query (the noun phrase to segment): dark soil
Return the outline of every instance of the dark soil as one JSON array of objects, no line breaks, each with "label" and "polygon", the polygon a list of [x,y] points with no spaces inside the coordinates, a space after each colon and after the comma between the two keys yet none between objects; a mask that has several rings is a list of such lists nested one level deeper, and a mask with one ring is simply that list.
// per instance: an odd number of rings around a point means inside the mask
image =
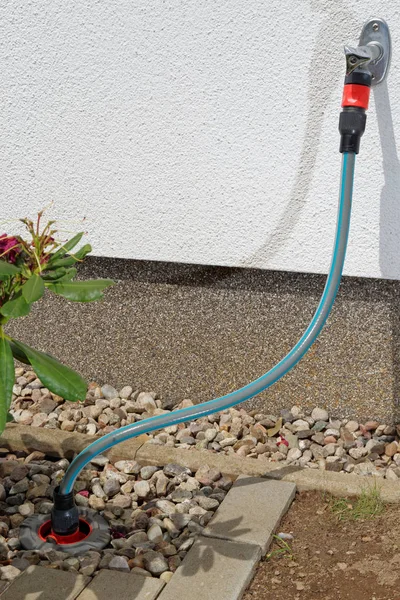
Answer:
[{"label": "dark soil", "polygon": [[292,533],[295,539],[288,542],[291,548],[279,553],[282,543],[275,541],[269,551],[273,555],[260,563],[254,579],[244,596],[244,600],[337,600],[400,600],[400,505],[387,505],[382,515],[362,520],[346,519],[342,522],[332,510],[332,500],[317,493],[299,493],[279,528],[279,532]]}]

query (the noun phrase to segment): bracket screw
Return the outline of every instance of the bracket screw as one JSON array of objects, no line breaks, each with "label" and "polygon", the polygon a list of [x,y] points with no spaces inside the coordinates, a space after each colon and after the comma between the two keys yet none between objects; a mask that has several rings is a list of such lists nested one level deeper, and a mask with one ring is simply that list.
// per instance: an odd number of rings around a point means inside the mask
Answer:
[{"label": "bracket screw", "polygon": [[373,22],[372,28],[374,31],[378,31],[379,29],[379,24],[375,22],[374,24]]}]

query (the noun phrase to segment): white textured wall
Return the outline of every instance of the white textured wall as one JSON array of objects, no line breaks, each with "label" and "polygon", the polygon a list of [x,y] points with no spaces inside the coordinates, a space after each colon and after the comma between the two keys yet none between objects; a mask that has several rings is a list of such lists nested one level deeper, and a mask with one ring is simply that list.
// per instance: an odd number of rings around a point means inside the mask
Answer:
[{"label": "white textured wall", "polygon": [[378,87],[372,100],[356,174],[354,208],[346,274],[400,279],[400,169],[395,140],[400,143],[400,13],[394,0],[292,0],[286,3],[281,0],[135,0],[11,0],[0,3],[1,151],[1,217],[24,216],[55,200],[54,215],[64,219],[88,218],[87,228],[96,255],[317,272],[327,272],[333,238],[340,168],[338,122],[344,70],[343,43],[357,40],[363,20],[374,14],[388,20],[395,44],[388,87]]}]

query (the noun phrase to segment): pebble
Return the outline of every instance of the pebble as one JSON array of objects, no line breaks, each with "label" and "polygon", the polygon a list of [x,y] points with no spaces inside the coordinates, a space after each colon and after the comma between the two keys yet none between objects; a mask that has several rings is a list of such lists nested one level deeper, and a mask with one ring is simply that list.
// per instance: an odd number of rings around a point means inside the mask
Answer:
[{"label": "pebble", "polygon": [[158,576],[165,572],[169,570],[169,566],[167,561],[163,555],[159,552],[154,551],[150,551],[143,555],[143,562],[146,569],[153,575]]},{"label": "pebble", "polygon": [[6,581],[10,582],[14,580],[21,572],[19,569],[14,566],[10,565],[6,565],[8,566],[4,566],[0,567],[0,579]]},{"label": "pebble", "polygon": [[112,399],[118,397],[118,392],[115,388],[110,385],[106,384],[101,387],[101,391],[105,399],[111,400]]},{"label": "pebble", "polygon": [[120,391],[118,395],[121,399],[129,399],[133,391],[133,388],[129,386],[124,386]]},{"label": "pebble", "polygon": [[[134,460],[123,460],[111,465],[107,457],[100,455],[94,458],[77,482],[76,504],[100,510],[110,524],[116,536],[110,547],[101,552],[77,557],[79,563],[55,552],[42,560],[55,567],[78,570],[84,575],[92,576],[102,567],[162,577],[165,582],[171,577],[195,538],[212,516],[232,484],[231,480],[208,466],[206,452],[204,463],[195,474],[182,465],[171,463],[163,468],[139,464]],[[399,428],[372,420],[364,422],[332,418],[324,408],[314,408],[310,413],[299,405],[282,411],[281,416],[235,408],[149,434],[150,440],[161,445],[189,449],[195,447],[225,454],[279,462],[283,466],[294,463],[303,468],[315,468],[375,476],[397,481],[400,475]],[[91,384],[86,402],[74,404],[50,394],[38,383],[28,388],[37,378],[23,369],[19,374],[11,410],[18,422],[97,435],[156,414],[169,413],[173,408],[172,404],[163,404],[153,392],[133,391],[133,387],[125,386],[118,392],[113,386]],[[11,455],[9,460],[0,462],[0,498],[7,510],[7,522],[1,524],[0,534],[4,535],[2,560],[7,560],[9,551],[16,565],[2,565],[2,569],[15,566],[18,572],[27,566],[20,548],[17,529],[24,518],[34,513],[45,514],[50,511],[53,488],[61,479],[70,462],[64,460],[47,464],[45,455],[39,452],[23,459]],[[192,406],[191,400],[184,400],[179,407]]]},{"label": "pebble", "polygon": [[137,481],[134,485],[134,490],[138,497],[141,498],[145,498],[149,495],[150,491],[150,486],[148,482],[149,481],[143,480],[141,481]]},{"label": "pebble", "polygon": [[145,480],[147,480],[151,478],[154,474],[155,473],[160,470],[160,468],[155,466],[145,466],[140,469],[140,477]]},{"label": "pebble", "polygon": [[319,408],[314,408],[311,413],[311,417],[315,422],[320,421],[327,422],[329,418],[329,414],[328,413],[325,409]]},{"label": "pebble", "polygon": [[[390,466],[400,466],[400,454],[398,450],[400,427],[379,423],[371,419],[362,423],[354,419],[339,420],[331,417],[324,407],[313,408],[310,412],[297,405],[281,411],[281,418],[255,411],[248,413],[242,408],[235,408],[192,422],[168,427],[163,431],[148,434],[151,440],[160,444],[190,449],[192,447],[230,454],[234,453],[241,457],[258,457],[285,464],[298,464],[304,468],[327,468],[349,472],[354,471],[354,461],[359,462],[367,459],[375,463],[382,476]],[[184,400],[177,406],[162,402],[154,392],[134,391],[132,386],[126,385],[119,390],[108,384],[101,387],[94,383],[90,385],[85,405],[64,402],[62,398],[48,393],[30,371],[23,371],[14,388],[15,398],[11,407],[11,412],[19,422],[47,427],[59,427],[63,429],[96,435],[106,431],[110,426],[114,429],[154,414],[168,413],[175,409],[194,405],[190,400]],[[178,465],[167,465],[162,471],[152,466],[145,467],[140,476],[142,480],[153,481],[152,476],[159,471],[154,481],[156,487],[154,493],[167,496],[168,477],[177,477],[183,484],[189,475],[185,468]],[[116,468],[126,475],[138,475],[142,467],[134,461],[125,460],[116,462]],[[104,466],[107,457],[95,457],[92,464],[97,467]],[[209,484],[207,469],[197,478],[204,486]],[[341,461],[325,461],[330,456],[340,456]],[[185,491],[195,491],[193,484],[188,483]],[[379,464],[383,456],[389,459],[387,463]],[[334,454],[330,444],[337,444]],[[149,498],[151,493],[146,491],[144,498]],[[361,474],[367,470],[362,468],[357,470]],[[0,487],[0,500],[4,493]]]},{"label": "pebble", "polygon": [[130,568],[128,564],[128,560],[123,556],[114,556],[108,564],[108,568],[112,570],[116,570],[124,572],[130,572]]}]

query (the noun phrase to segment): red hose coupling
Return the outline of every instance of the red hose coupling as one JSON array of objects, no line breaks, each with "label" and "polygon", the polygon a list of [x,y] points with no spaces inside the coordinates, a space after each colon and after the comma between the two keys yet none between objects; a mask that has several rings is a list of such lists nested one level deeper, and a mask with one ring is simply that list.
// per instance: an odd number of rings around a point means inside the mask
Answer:
[{"label": "red hose coupling", "polygon": [[342,102],[342,107],[357,107],[365,109],[368,109],[370,92],[370,87],[366,85],[354,84],[349,83],[344,85],[343,95]]}]

